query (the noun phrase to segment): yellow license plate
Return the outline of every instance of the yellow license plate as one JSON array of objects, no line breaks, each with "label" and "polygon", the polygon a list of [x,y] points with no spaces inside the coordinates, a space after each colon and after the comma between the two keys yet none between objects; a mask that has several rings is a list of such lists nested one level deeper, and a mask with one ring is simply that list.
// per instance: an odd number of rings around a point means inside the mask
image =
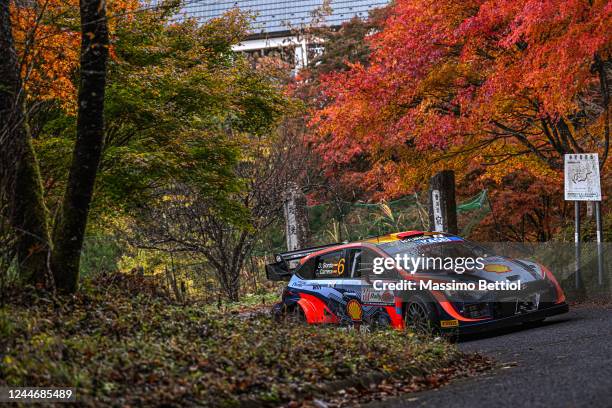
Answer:
[{"label": "yellow license plate", "polygon": [[441,327],[443,328],[454,327],[458,327],[459,325],[459,324],[458,320],[454,319],[455,320],[441,320]]}]

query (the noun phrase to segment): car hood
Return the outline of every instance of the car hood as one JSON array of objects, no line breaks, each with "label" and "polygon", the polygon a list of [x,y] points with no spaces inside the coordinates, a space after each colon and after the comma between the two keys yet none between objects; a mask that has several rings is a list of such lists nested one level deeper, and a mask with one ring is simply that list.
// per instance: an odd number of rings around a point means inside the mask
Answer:
[{"label": "car hood", "polygon": [[499,281],[521,281],[521,283],[527,283],[543,279],[537,267],[533,262],[513,259],[499,256],[491,256],[483,259],[484,268],[465,271],[464,275],[480,279],[485,279],[492,282]]}]

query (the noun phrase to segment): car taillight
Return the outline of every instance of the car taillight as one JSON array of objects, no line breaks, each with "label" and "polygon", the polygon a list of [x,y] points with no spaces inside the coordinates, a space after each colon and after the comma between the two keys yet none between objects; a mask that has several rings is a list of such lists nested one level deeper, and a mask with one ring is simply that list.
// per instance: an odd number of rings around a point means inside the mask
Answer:
[{"label": "car taillight", "polygon": [[551,271],[542,265],[540,265],[541,269],[546,277],[555,287],[557,298],[556,302],[554,303],[561,303],[565,301],[566,299],[565,295],[560,285],[555,277]]}]

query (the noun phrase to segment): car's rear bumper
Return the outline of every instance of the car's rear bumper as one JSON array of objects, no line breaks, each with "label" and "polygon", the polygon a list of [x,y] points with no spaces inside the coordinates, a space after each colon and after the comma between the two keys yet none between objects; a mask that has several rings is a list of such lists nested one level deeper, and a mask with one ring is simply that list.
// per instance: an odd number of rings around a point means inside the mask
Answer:
[{"label": "car's rear bumper", "polygon": [[476,322],[471,322],[467,324],[461,323],[458,328],[450,329],[444,329],[444,331],[453,332],[461,334],[468,334],[497,329],[511,326],[519,324],[542,320],[548,317],[569,312],[569,307],[567,303],[563,302],[549,307],[532,312],[521,314],[503,318],[487,320]]}]

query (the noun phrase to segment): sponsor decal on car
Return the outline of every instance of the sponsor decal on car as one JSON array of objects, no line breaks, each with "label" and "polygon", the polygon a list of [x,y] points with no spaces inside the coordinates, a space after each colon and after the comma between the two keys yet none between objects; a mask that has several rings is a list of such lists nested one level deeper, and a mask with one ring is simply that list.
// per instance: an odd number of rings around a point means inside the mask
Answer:
[{"label": "sponsor decal on car", "polygon": [[487,272],[500,273],[506,273],[511,271],[511,270],[507,265],[499,264],[486,264],[483,269]]},{"label": "sponsor decal on car", "polygon": [[383,291],[367,288],[362,290],[361,298],[362,302],[366,303],[366,304],[370,303],[374,303],[393,304],[395,297],[391,291]]},{"label": "sponsor decal on car", "polygon": [[454,319],[450,320],[441,320],[440,323],[442,328],[457,327],[459,326],[459,323],[457,319]]},{"label": "sponsor decal on car", "polygon": [[361,305],[357,300],[353,299],[347,303],[346,307],[347,315],[354,321],[361,321],[363,313],[363,311]]}]

